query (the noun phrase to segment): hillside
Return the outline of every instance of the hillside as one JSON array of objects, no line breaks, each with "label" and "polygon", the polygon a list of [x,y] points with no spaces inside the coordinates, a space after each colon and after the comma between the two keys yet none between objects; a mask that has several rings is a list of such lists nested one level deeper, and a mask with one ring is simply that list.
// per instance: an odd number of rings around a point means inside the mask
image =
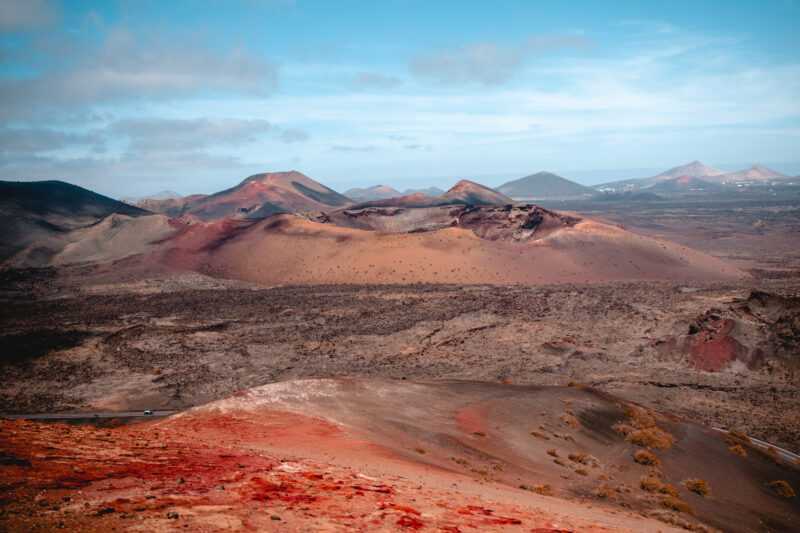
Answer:
[{"label": "hillside", "polygon": [[0,181],[0,226],[4,229],[0,234],[0,261],[6,259],[32,243],[53,237],[68,231],[93,224],[99,220],[115,213],[135,217],[150,214],[145,210],[110,198],[78,186],[61,181],[46,181],[22,182]]},{"label": "hillside", "polygon": [[723,171],[706,165],[696,160],[689,163],[671,168],[657,175],[646,178],[639,178],[610,182],[595,186],[597,190],[617,192],[629,190],[634,190],[651,186],[657,183],[685,176],[703,179],[707,181],[711,178],[723,175]]},{"label": "hillside", "polygon": [[[360,229],[306,220],[294,215],[281,215],[244,226],[212,229],[203,224],[189,226],[186,232],[165,242],[161,252],[148,261],[212,274],[217,276],[269,284],[388,283],[514,283],[529,284],[647,280],[732,280],[747,277],[744,273],[722,261],[685,247],[635,234],[618,227],[589,220],[574,221],[534,210],[512,221],[502,208],[490,207],[480,211],[469,211],[470,215],[454,225],[441,220],[444,229],[398,233]],[[396,208],[397,215],[384,216],[401,216],[407,208]],[[390,223],[378,216],[384,228]],[[425,221],[416,220],[412,223],[418,226]]]},{"label": "hillside", "polygon": [[210,195],[193,204],[186,212],[203,220],[212,220],[231,216],[247,218],[260,218],[278,213],[327,210],[347,205],[352,201],[344,196],[297,171],[258,174],[248,177],[235,187]]},{"label": "hillside", "polygon": [[516,199],[570,198],[594,195],[595,190],[549,172],[542,171],[516,180],[511,181],[497,187],[497,191]]},{"label": "hillside", "polygon": [[429,196],[439,196],[445,193],[444,190],[434,186],[430,187],[424,188],[410,188],[403,191],[403,195],[409,195],[419,193]]},{"label": "hillside", "polygon": [[440,198],[451,201],[472,205],[497,205],[514,204],[513,200],[507,196],[493,189],[469,180],[459,180],[453,187],[443,194]]},{"label": "hillside", "polygon": [[688,176],[681,176],[661,181],[647,188],[646,190],[654,193],[677,194],[694,194],[703,193],[720,192],[725,190],[724,186],[718,184],[704,179]]},{"label": "hillside", "polygon": [[775,180],[783,180],[790,177],[761,165],[753,165],[751,168],[716,176],[715,181],[719,183],[761,182],[767,182]]},{"label": "hillside", "polygon": [[377,185],[372,187],[362,188],[355,188],[347,190],[344,194],[347,197],[355,201],[362,202],[375,200],[379,200],[402,196],[402,193],[389,186],[383,185]]}]

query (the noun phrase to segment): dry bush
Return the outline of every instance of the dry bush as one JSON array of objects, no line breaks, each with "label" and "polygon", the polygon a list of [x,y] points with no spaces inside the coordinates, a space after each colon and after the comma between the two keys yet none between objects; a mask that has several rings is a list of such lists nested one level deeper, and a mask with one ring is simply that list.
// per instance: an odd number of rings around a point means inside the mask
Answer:
[{"label": "dry bush", "polygon": [[640,488],[646,491],[662,494],[677,498],[678,497],[678,493],[674,486],[663,482],[655,476],[645,476],[640,479]]},{"label": "dry bush", "polygon": [[561,415],[560,419],[564,424],[568,426],[576,429],[580,427],[580,422],[572,413],[566,412]]},{"label": "dry bush", "polygon": [[658,492],[663,484],[660,480],[654,477],[649,476],[645,476],[640,479],[640,488],[646,491],[651,492]]},{"label": "dry bush", "polygon": [[578,468],[574,471],[578,474],[582,476],[588,476],[589,472],[586,469],[582,468]]},{"label": "dry bush", "polygon": [[485,433],[481,432],[473,432],[473,435],[479,437],[485,437],[486,435]]},{"label": "dry bush", "polygon": [[677,490],[674,486],[665,483],[662,486],[659,490],[660,493],[668,495],[677,498],[679,497],[679,494]]},{"label": "dry bush", "polygon": [[678,497],[672,496],[667,496],[662,499],[661,503],[665,508],[673,510],[679,512],[690,514],[693,512],[689,504],[684,501]]},{"label": "dry bush", "polygon": [[545,440],[550,440],[548,436],[542,433],[535,430],[530,432],[531,435],[537,438],[539,438]]},{"label": "dry bush", "polygon": [[796,492],[794,490],[788,482],[784,480],[776,480],[767,484],[777,495],[786,498],[793,498],[796,496]]},{"label": "dry bush", "polygon": [[635,428],[627,424],[619,422],[612,426],[612,429],[623,436],[627,436],[635,430]]},{"label": "dry bush", "polygon": [[567,465],[564,461],[558,458],[555,458],[553,462],[558,465],[561,466],[566,467]]},{"label": "dry bush", "polygon": [[736,430],[730,430],[726,436],[726,440],[729,444],[742,443],[750,443],[750,438],[744,433],[740,431]]},{"label": "dry bush", "polygon": [[740,444],[733,444],[727,449],[733,453],[742,457],[747,457],[747,452],[745,448]]},{"label": "dry bush", "polygon": [[547,454],[553,457],[559,457],[558,452],[555,448],[552,448],[547,450]]},{"label": "dry bush", "polygon": [[529,486],[525,485],[520,485],[520,488],[542,495],[548,496],[552,496],[554,493],[552,486],[548,484],[542,484],[540,485]]},{"label": "dry bush", "polygon": [[588,462],[588,455],[584,453],[570,453],[568,456],[569,460],[582,464],[587,464]]},{"label": "dry bush", "polygon": [[461,465],[462,466],[469,466],[469,462],[463,458],[451,457],[451,460],[457,464]]},{"label": "dry bush", "polygon": [[614,492],[609,485],[603,483],[594,490],[593,493],[594,496],[600,499],[607,499],[613,496]]},{"label": "dry bush", "polygon": [[673,436],[657,427],[652,427],[644,429],[638,429],[627,435],[625,439],[632,443],[646,448],[663,449],[668,449],[674,444],[675,440]]},{"label": "dry bush", "polygon": [[702,479],[696,478],[692,478],[684,481],[683,483],[686,488],[692,492],[704,497],[710,495],[711,489],[708,483]]},{"label": "dry bush", "polygon": [[422,454],[422,455],[426,454],[426,450],[420,447],[418,447],[414,449],[418,454]]},{"label": "dry bush", "polygon": [[639,449],[634,454],[634,458],[635,462],[643,465],[647,465],[656,466],[660,464],[660,461],[657,456],[648,450],[643,450]]},{"label": "dry bush", "polygon": [[642,429],[648,428],[656,426],[656,421],[653,415],[645,409],[643,408],[632,406],[628,406],[625,411],[625,413],[635,428]]},{"label": "dry bush", "polygon": [[623,435],[629,442],[647,448],[668,449],[674,444],[675,440],[672,435],[657,426],[655,416],[645,409],[640,407],[628,406],[625,411],[629,423],[618,422],[612,426],[615,431]]}]

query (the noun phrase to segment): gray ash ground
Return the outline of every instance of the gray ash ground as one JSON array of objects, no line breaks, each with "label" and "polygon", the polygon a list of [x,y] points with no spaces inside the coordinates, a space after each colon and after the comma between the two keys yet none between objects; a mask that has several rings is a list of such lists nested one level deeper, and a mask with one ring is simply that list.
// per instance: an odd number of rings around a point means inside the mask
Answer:
[{"label": "gray ash ground", "polygon": [[[359,376],[422,380],[463,379],[533,384],[585,383],[663,411],[712,426],[738,429],[795,451],[800,450],[800,377],[793,366],[800,353],[766,358],[756,368],[737,363],[720,372],[697,371],[678,341],[689,332],[691,324],[710,309],[730,312],[755,289],[792,296],[800,293],[800,279],[763,280],[734,285],[681,286],[672,284],[642,283],[530,287],[422,285],[400,286],[318,286],[263,288],[190,274],[143,280],[113,272],[75,269],[58,271],[4,272],[0,294],[0,344],[3,348],[0,412],[45,412],[71,410],[121,410],[151,408],[183,408],[226,397],[242,389],[295,378]],[[760,337],[742,341],[759,344]]]}]

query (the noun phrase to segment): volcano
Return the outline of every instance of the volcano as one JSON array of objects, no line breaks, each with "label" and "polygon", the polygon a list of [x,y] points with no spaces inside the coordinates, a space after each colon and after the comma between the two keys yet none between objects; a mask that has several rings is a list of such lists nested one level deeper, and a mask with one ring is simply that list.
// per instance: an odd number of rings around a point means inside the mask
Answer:
[{"label": "volcano", "polygon": [[344,206],[351,203],[351,199],[296,171],[257,174],[249,177],[236,186],[201,199],[185,212],[202,220],[213,220],[231,216],[243,218],[261,218],[277,213],[327,210]]}]

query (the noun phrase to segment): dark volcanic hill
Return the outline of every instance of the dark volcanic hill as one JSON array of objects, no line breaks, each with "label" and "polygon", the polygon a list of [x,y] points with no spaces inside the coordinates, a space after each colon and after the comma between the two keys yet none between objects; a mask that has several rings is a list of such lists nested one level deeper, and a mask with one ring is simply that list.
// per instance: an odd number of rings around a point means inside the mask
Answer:
[{"label": "dark volcanic hill", "polygon": [[236,186],[209,196],[192,205],[186,212],[204,220],[212,220],[230,216],[236,216],[246,218],[260,218],[278,213],[327,210],[344,206],[351,203],[350,199],[325,186],[297,171],[256,174],[247,178]]},{"label": "dark volcanic hill", "polygon": [[69,183],[55,180],[51,181],[21,182],[0,181],[0,225],[3,229],[0,233],[0,260],[7,258],[32,243],[50,236],[93,224],[103,218],[115,213],[135,217],[148,214],[146,210],[124,203]]},{"label": "dark volcanic hill", "polygon": [[587,196],[595,193],[594,189],[579,184],[550,172],[542,171],[504,184],[497,188],[498,191],[512,198],[527,199],[560,198]]}]

